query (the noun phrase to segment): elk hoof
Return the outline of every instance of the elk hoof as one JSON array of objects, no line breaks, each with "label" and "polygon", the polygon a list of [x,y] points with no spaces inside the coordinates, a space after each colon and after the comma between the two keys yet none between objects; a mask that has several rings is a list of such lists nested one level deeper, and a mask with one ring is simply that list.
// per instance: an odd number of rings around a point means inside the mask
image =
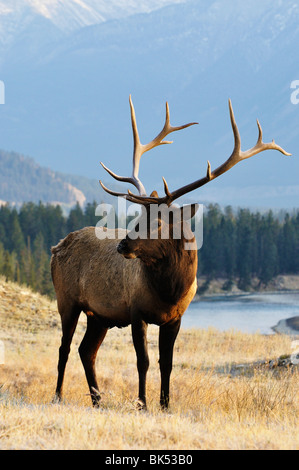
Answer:
[{"label": "elk hoof", "polygon": [[168,411],[169,407],[169,398],[163,398],[160,400],[160,404],[162,411]]},{"label": "elk hoof", "polygon": [[100,404],[101,396],[99,391],[93,387],[91,387],[91,395],[92,403],[94,408],[99,408]]},{"label": "elk hoof", "polygon": [[53,398],[51,403],[54,405],[59,404],[62,402],[62,399],[60,395],[55,394],[55,396]]},{"label": "elk hoof", "polygon": [[142,400],[139,398],[135,400],[134,405],[135,409],[138,411],[146,411],[147,409],[146,405],[143,400]]}]

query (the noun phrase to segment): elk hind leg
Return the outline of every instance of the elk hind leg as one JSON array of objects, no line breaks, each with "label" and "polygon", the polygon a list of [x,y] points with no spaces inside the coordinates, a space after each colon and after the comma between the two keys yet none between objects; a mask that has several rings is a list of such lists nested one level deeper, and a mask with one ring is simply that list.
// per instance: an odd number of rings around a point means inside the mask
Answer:
[{"label": "elk hind leg", "polygon": [[68,359],[71,344],[72,340],[78,321],[81,310],[75,306],[69,307],[60,307],[59,310],[61,317],[62,330],[62,334],[61,345],[59,349],[58,372],[58,376],[54,402],[59,402],[62,398],[62,390],[64,378],[66,364]]},{"label": "elk hind leg", "polygon": [[92,401],[93,407],[98,407],[101,399],[96,376],[95,365],[96,356],[99,348],[105,337],[108,329],[102,326],[98,320],[93,315],[91,312],[88,312],[87,317],[87,329],[84,336],[79,348],[79,352],[82,363],[85,371],[86,377],[88,383]]}]

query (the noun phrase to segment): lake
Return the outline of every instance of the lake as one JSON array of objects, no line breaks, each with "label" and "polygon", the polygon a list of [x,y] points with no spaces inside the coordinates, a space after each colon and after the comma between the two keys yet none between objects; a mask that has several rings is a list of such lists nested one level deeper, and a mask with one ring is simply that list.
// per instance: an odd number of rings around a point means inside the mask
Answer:
[{"label": "lake", "polygon": [[221,331],[232,329],[249,333],[273,334],[271,327],[276,325],[279,320],[295,316],[299,316],[299,291],[294,292],[264,293],[251,293],[249,294],[205,297],[198,302],[193,302],[183,316],[182,323],[182,328],[206,328],[213,327]]}]

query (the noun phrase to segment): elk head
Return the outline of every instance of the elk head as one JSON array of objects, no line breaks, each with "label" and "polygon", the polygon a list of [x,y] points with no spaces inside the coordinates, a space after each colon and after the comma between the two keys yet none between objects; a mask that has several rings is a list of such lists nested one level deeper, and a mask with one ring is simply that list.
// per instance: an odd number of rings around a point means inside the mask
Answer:
[{"label": "elk head", "polygon": [[129,231],[127,235],[119,244],[117,248],[118,252],[128,259],[139,258],[147,264],[158,260],[169,255],[169,251],[167,248],[173,249],[178,253],[180,246],[183,250],[187,243],[194,243],[194,236],[191,230],[190,225],[187,221],[191,220],[194,216],[198,208],[198,204],[193,204],[179,208],[173,205],[170,207],[164,204],[162,205],[146,205],[142,211],[133,228]]}]

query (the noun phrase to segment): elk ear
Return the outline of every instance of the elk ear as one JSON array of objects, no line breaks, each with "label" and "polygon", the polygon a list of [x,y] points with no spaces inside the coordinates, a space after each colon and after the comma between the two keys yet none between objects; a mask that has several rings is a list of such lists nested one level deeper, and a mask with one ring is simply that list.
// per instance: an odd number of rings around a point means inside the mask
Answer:
[{"label": "elk ear", "polygon": [[184,220],[189,220],[193,218],[199,208],[199,204],[195,203],[188,205],[184,205],[184,206],[180,208],[183,221]]}]

